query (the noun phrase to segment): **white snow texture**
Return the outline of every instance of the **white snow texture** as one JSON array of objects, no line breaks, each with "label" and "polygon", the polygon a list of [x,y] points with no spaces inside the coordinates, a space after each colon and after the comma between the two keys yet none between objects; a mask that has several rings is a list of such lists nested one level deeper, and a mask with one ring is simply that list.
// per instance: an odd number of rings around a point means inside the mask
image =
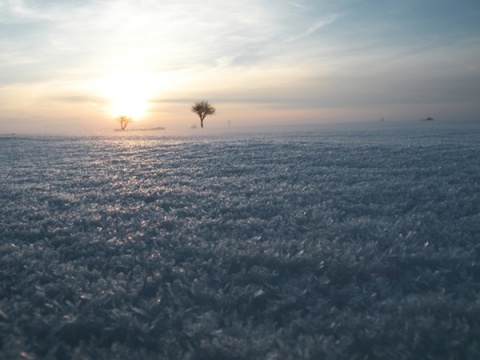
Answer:
[{"label": "white snow texture", "polygon": [[480,130],[479,124],[418,123],[396,126],[383,123],[368,127],[263,133],[224,134],[181,136],[44,137],[0,136],[0,358],[19,358],[274,359],[402,359],[477,358],[480,354]]}]

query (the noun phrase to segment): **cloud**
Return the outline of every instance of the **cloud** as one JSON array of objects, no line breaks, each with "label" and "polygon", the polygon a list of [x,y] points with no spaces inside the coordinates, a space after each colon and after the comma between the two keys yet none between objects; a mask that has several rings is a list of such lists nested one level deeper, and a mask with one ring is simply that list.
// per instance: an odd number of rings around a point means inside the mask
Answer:
[{"label": "cloud", "polygon": [[99,104],[104,104],[108,103],[108,100],[104,98],[96,96],[84,95],[69,95],[65,96],[52,96],[44,98],[44,100],[59,102],[69,103],[73,103],[80,104],[78,103]]},{"label": "cloud", "polygon": [[284,42],[287,43],[298,41],[304,38],[306,38],[314,34],[319,30],[333,23],[338,19],[340,15],[336,14],[332,14],[324,18],[318,19],[312,24],[304,31],[301,33],[289,38]]},{"label": "cloud", "polygon": [[308,9],[307,6],[304,5],[300,3],[296,2],[287,2],[287,4],[295,8],[295,9],[303,11]]}]

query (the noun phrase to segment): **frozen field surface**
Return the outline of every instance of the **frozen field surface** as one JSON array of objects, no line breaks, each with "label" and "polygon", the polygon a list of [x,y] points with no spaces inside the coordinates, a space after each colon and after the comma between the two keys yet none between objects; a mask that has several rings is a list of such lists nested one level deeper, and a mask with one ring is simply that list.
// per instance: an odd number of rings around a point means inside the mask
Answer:
[{"label": "frozen field surface", "polygon": [[152,137],[116,134],[109,137],[52,137],[0,136],[0,358],[5,359],[474,359],[480,358],[480,126],[476,124],[451,125],[417,122],[403,127],[377,123],[378,128],[332,129],[246,134],[212,133],[202,136],[199,129],[189,136],[159,135]]}]

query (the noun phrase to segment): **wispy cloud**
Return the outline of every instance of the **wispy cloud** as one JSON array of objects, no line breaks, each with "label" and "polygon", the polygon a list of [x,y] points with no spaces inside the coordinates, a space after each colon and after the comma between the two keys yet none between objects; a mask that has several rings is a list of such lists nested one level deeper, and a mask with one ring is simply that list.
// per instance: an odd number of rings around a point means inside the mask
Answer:
[{"label": "wispy cloud", "polygon": [[104,98],[96,96],[84,95],[72,95],[68,96],[54,96],[46,98],[44,100],[59,101],[57,102],[71,103],[82,104],[80,103],[97,104],[103,104],[108,103],[108,100]]},{"label": "wispy cloud", "polygon": [[303,10],[307,10],[307,6],[304,5],[300,3],[296,2],[287,2],[287,4],[293,7],[298,10],[305,11]]},{"label": "wispy cloud", "polygon": [[304,31],[285,40],[286,43],[298,41],[304,38],[306,38],[314,34],[319,30],[335,22],[335,21],[341,16],[337,14],[333,14],[324,18],[318,19],[312,24],[305,29]]}]

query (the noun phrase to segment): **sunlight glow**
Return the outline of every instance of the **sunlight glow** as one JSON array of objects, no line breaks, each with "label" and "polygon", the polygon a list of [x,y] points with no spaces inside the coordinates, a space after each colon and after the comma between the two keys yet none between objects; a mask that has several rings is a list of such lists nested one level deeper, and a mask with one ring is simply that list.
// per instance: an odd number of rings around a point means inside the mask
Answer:
[{"label": "sunlight glow", "polygon": [[159,91],[164,82],[160,80],[158,75],[129,71],[120,71],[95,81],[95,85],[101,95],[109,101],[106,110],[109,116],[116,117],[123,115],[128,117],[132,117],[135,120],[140,120],[147,115],[149,108],[149,102]]}]

